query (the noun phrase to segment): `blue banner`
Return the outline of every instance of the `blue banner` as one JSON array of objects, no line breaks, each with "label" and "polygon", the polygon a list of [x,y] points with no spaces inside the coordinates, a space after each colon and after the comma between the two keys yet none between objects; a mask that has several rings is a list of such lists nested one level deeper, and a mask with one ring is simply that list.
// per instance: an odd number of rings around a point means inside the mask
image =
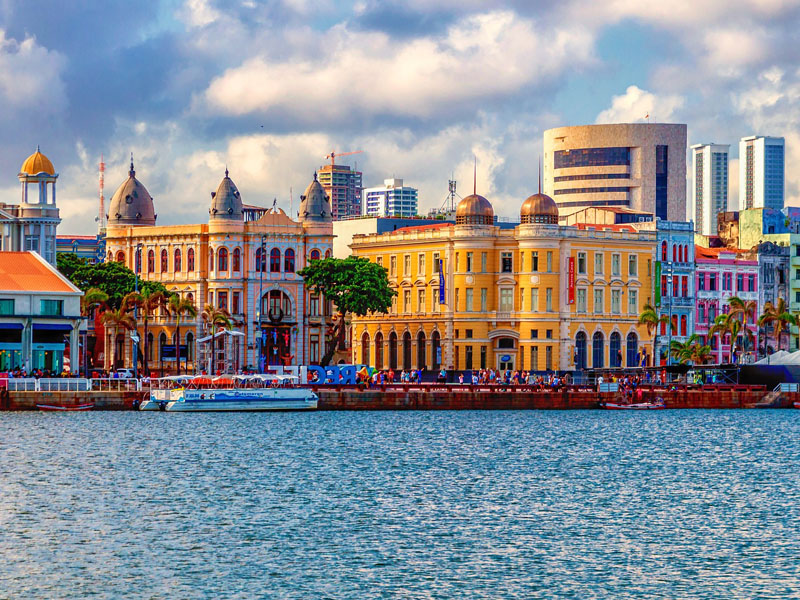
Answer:
[{"label": "blue banner", "polygon": [[445,282],[443,270],[443,262],[440,258],[438,268],[439,266],[439,304],[445,304]]}]

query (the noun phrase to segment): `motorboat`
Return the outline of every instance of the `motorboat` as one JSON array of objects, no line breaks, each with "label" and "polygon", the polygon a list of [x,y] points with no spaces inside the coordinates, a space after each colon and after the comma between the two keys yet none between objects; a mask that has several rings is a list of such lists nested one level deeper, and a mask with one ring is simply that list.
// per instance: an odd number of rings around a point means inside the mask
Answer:
[{"label": "motorboat", "polygon": [[38,404],[36,405],[39,410],[46,412],[67,411],[71,412],[76,411],[86,411],[94,409],[94,403],[85,403],[87,404],[67,405],[56,405]]},{"label": "motorboat", "polygon": [[170,377],[152,380],[150,394],[139,406],[139,410],[147,411],[182,412],[244,411],[284,411],[313,410],[317,408],[318,397],[311,389],[299,386],[299,377],[291,375],[257,374],[209,377],[205,376],[189,377]]},{"label": "motorboat", "polygon": [[602,408],[610,410],[662,410],[666,408],[664,401],[660,399],[652,402],[642,402],[627,404],[623,403],[607,402],[601,403]]}]

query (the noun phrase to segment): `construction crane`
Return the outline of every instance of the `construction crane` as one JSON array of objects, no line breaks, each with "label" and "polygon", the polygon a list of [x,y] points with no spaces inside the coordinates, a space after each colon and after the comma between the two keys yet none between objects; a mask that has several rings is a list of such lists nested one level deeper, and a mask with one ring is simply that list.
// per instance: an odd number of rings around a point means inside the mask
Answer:
[{"label": "construction crane", "polygon": [[332,150],[327,156],[326,154],[325,159],[330,159],[332,168],[335,164],[335,157],[340,156],[354,155],[355,154],[363,153],[363,151],[360,150],[356,151],[344,152],[338,153]]}]

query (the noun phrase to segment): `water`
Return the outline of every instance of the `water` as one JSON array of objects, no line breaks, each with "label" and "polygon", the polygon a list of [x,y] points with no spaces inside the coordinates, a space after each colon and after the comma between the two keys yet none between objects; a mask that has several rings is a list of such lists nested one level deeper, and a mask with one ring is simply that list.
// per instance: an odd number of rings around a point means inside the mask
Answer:
[{"label": "water", "polygon": [[279,414],[0,413],[0,598],[615,598],[800,598],[800,411],[750,411],[663,411],[650,413],[562,412],[403,412]]}]

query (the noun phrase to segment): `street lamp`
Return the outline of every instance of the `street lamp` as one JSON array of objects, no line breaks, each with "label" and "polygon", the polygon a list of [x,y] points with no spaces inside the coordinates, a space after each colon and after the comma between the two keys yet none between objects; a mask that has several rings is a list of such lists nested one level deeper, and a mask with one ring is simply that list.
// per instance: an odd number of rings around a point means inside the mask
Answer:
[{"label": "street lamp", "polygon": [[266,235],[262,233],[260,248],[260,261],[256,261],[259,269],[259,295],[257,309],[258,329],[258,333],[256,337],[258,346],[258,372],[263,374],[263,346],[262,341],[263,331],[262,327],[263,311],[263,275],[265,268],[265,251]]},{"label": "street lamp", "polygon": [[[139,343],[138,328],[138,307],[135,303],[134,308],[134,319],[136,330],[131,336],[133,347],[133,359],[134,379],[138,379],[138,347]],[[141,265],[141,250],[143,246],[140,241],[136,246],[134,257],[135,289],[135,293],[138,293],[139,273]]]}]

